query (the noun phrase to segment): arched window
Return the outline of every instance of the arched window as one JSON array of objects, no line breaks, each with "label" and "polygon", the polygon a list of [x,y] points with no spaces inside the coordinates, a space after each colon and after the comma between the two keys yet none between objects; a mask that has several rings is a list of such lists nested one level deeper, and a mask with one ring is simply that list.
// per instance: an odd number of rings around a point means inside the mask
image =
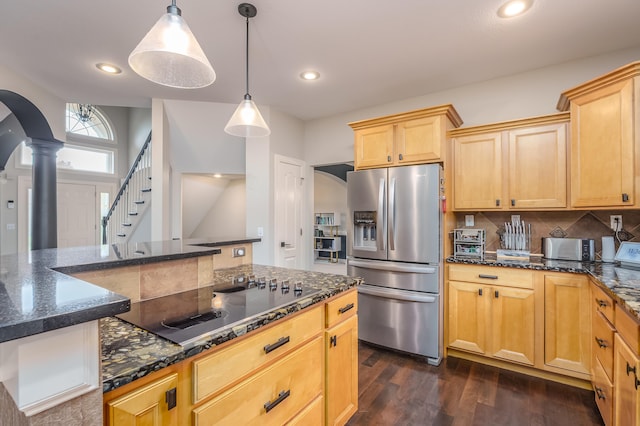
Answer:
[{"label": "arched window", "polygon": [[[115,139],[114,133],[104,114],[96,107],[88,104],[66,103],[66,122],[67,142],[57,153],[57,168],[68,171],[85,172],[111,175],[115,174],[115,149],[114,145]],[[23,143],[21,149],[20,166],[32,166],[32,150]]]},{"label": "arched window", "polygon": [[94,106],[89,104],[67,103],[66,112],[66,131],[68,133],[113,141],[114,139],[112,130],[103,114]]}]

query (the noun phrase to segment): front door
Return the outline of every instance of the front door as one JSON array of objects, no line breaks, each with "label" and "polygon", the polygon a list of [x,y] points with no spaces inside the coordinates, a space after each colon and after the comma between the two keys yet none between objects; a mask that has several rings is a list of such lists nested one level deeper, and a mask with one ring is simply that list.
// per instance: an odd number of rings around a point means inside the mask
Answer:
[{"label": "front door", "polygon": [[62,183],[58,183],[57,188],[57,207],[58,248],[78,246],[92,246],[97,244],[96,238],[96,234],[98,216],[96,213],[96,187],[92,185]]},{"label": "front door", "polygon": [[302,224],[301,220],[302,212],[303,187],[304,183],[303,174],[304,162],[294,159],[276,155],[275,160],[275,205],[274,209],[275,219],[275,265],[283,267],[298,269],[302,267],[304,252],[302,248]]}]

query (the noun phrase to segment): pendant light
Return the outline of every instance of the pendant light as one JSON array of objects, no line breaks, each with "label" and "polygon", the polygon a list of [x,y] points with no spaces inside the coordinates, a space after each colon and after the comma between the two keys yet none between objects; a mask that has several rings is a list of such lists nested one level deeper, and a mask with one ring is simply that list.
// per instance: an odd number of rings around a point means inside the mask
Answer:
[{"label": "pendant light", "polygon": [[255,17],[257,13],[256,7],[251,4],[243,3],[238,6],[238,10],[241,15],[246,18],[246,91],[243,100],[237,108],[224,129],[226,133],[236,136],[243,137],[259,137],[270,135],[270,130],[252,99],[249,93],[249,18]]},{"label": "pendant light", "polygon": [[176,5],[175,0],[172,0],[172,4],[167,7],[167,13],[161,17],[132,52],[128,59],[129,64],[134,71],[141,76],[153,82],[163,85],[176,88],[200,88],[212,84],[216,78],[216,74],[190,29],[181,15],[181,11]]}]

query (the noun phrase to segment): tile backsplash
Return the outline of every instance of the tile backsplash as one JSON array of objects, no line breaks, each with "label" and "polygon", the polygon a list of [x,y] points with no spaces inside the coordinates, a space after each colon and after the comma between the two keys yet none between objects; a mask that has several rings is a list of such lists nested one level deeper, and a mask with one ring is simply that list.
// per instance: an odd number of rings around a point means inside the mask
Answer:
[{"label": "tile backsplash", "polygon": [[[465,215],[474,214],[475,225],[469,228],[484,228],[486,232],[486,251],[494,251],[500,248],[500,233],[504,231],[504,222],[511,222],[511,214],[517,214],[527,224],[531,224],[532,229],[531,248],[530,253],[541,253],[541,237],[594,238],[597,258],[601,252],[601,236],[615,236],[614,232],[610,227],[610,215],[622,215],[623,228],[618,234],[620,241],[629,241],[640,242],[640,210],[609,211],[568,211],[546,212],[494,212],[456,213],[457,228],[465,228]],[[616,250],[619,244],[616,240]]]}]

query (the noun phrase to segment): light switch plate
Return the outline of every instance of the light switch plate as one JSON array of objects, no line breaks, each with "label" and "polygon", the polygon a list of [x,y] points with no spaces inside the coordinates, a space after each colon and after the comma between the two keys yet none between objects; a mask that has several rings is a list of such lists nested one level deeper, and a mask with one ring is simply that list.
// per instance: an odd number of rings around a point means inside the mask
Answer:
[{"label": "light switch plate", "polygon": [[474,219],[474,215],[465,215],[465,226],[474,226],[475,223]]}]

